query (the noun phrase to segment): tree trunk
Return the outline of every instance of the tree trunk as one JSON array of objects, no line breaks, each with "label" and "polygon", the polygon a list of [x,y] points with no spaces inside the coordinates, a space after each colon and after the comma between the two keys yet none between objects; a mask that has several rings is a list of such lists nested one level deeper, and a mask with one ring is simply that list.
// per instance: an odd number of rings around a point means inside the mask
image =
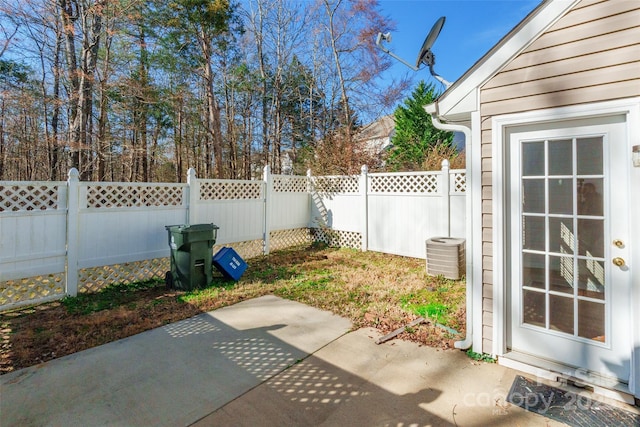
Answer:
[{"label": "tree trunk", "polygon": [[102,27],[103,10],[108,0],[97,0],[89,14],[89,9],[91,6],[84,3],[85,7],[82,16],[83,30],[82,81],[83,82],[81,87],[82,93],[80,102],[82,114],[80,127],[81,131],[82,143],[81,149],[85,150],[86,165],[82,165],[81,175],[86,179],[91,179],[91,165],[93,162],[93,153],[91,149],[93,145],[93,104],[95,73],[97,66],[98,55],[100,46]]},{"label": "tree trunk", "polygon": [[244,179],[252,179],[252,172],[251,167],[252,163],[251,158],[251,136],[253,133],[253,128],[251,124],[250,116],[244,119],[245,121],[245,134],[243,140],[243,159]]},{"label": "tree trunk", "polygon": [[203,67],[207,105],[207,129],[213,146],[210,154],[207,146],[206,166],[208,169],[212,159],[212,155],[215,166],[213,173],[207,175],[219,178],[223,177],[222,139],[221,128],[220,108],[215,95],[213,85],[214,81],[211,63],[212,42],[205,32],[200,32],[204,64]]},{"label": "tree trunk", "polygon": [[57,27],[56,32],[56,42],[54,55],[53,74],[53,109],[51,123],[51,136],[52,140],[51,159],[52,171],[51,169],[50,179],[53,180],[63,179],[66,171],[62,171],[60,165],[60,159],[61,143],[59,139],[59,122],[61,101],[60,98],[60,81],[61,71],[60,58],[62,47],[62,33]]},{"label": "tree trunk", "polygon": [[252,175],[251,164],[252,166],[251,156],[252,152],[251,148],[251,144],[253,132],[252,119],[253,116],[252,111],[252,104],[251,92],[248,92],[245,106],[244,107],[242,139],[243,137],[243,148],[242,152],[243,158],[243,167],[244,179],[251,179]]},{"label": "tree trunk", "polygon": [[98,147],[96,155],[97,166],[96,170],[97,174],[96,179],[99,181],[108,181],[108,172],[107,167],[110,154],[110,138],[107,134],[108,114],[108,107],[107,84],[108,80],[110,63],[111,45],[112,37],[108,34],[105,43],[105,56],[102,69],[102,78],[100,82],[100,100],[99,107],[98,130],[97,135]]},{"label": "tree trunk", "polygon": [[4,122],[5,124],[5,99],[3,96],[0,100],[0,180],[4,180],[8,178],[4,176],[5,172],[5,160],[6,156],[5,135]]},{"label": "tree trunk", "polygon": [[159,154],[159,140],[162,129],[162,123],[158,120],[154,129],[152,136],[152,146],[149,161],[149,182],[156,182],[159,180],[157,166],[157,158]]},{"label": "tree trunk", "polygon": [[176,182],[182,182],[183,175],[182,143],[183,111],[182,112],[183,106],[181,101],[178,96],[177,115],[176,124],[174,128],[174,143],[175,149],[174,153],[176,165]]},{"label": "tree trunk", "polygon": [[263,8],[263,4],[259,0],[258,5],[259,20],[255,27],[255,35],[258,60],[261,83],[262,124],[262,154],[263,166],[266,166],[270,164],[270,160],[269,155],[270,149],[268,111],[268,82],[265,62],[263,45],[264,31],[264,16],[265,12]]},{"label": "tree trunk", "polygon": [[[90,164],[83,165],[81,151],[91,146],[91,126],[94,72],[96,67],[102,28],[102,15],[104,6],[108,0],[99,0],[93,5],[88,4],[87,0],[58,0],[65,39],[66,54],[70,85],[69,142],[71,154],[71,167],[77,168],[81,174],[81,179],[87,180],[90,175]],[[75,24],[80,17],[80,30],[82,37],[82,45],[80,67],[76,58],[75,35],[76,30]]]},{"label": "tree trunk", "polygon": [[78,100],[80,93],[80,87],[78,75],[79,71],[77,64],[75,41],[75,23],[78,18],[79,13],[77,3],[73,0],[59,0],[60,11],[65,41],[65,50],[69,83],[70,83],[69,100],[69,132],[68,143],[70,151],[70,162],[69,167],[79,169],[80,167],[80,132],[78,116]]},{"label": "tree trunk", "polygon": [[237,150],[237,132],[235,128],[235,102],[236,104],[235,90],[226,79],[224,83],[225,103],[226,130],[228,146],[228,178],[233,179],[238,179]]},{"label": "tree trunk", "polygon": [[108,181],[108,157],[110,153],[110,146],[107,134],[107,123],[108,117],[107,110],[106,79],[101,82],[101,92],[99,108],[98,129],[98,135],[97,135],[99,146],[97,157],[97,180],[102,181]]},{"label": "tree trunk", "polygon": [[342,2],[338,1],[333,9],[330,7],[329,2],[325,0],[325,5],[329,21],[329,28],[331,48],[335,63],[339,82],[343,112],[344,125],[346,129],[346,139],[350,141],[352,122],[352,116],[348,100],[345,78],[344,78],[341,61],[336,41],[337,41],[337,35],[335,34],[334,17],[336,11]]}]

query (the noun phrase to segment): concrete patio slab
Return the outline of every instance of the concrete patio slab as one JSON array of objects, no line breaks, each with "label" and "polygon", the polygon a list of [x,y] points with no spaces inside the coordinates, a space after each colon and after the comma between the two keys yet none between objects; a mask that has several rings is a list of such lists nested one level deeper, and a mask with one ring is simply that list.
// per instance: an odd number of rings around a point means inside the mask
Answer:
[{"label": "concrete patio slab", "polygon": [[380,335],[375,329],[365,329],[349,332],[352,326],[348,320],[305,305],[271,296],[266,296],[241,303],[0,377],[0,426],[78,426],[97,425],[132,426],[176,426],[187,425],[210,426],[313,426],[412,426],[433,425],[484,426],[491,425],[548,426],[561,425],[539,415],[505,403],[505,398],[517,372],[497,365],[474,362],[459,351],[444,351],[398,340],[376,345],[375,341]]},{"label": "concrete patio slab", "polygon": [[271,296],[267,296],[244,302],[32,367],[0,376],[0,426],[78,426],[101,425],[136,426],[170,426],[187,425],[203,417],[346,333],[352,326],[348,320],[305,305]]},{"label": "concrete patio slab", "polygon": [[517,372],[494,364],[475,362],[459,351],[445,351],[397,340],[377,346],[374,341],[381,335],[375,330],[366,328],[350,333],[331,343],[308,358],[274,377],[199,421],[195,426],[309,426],[558,426],[562,424],[506,403],[505,399]]}]

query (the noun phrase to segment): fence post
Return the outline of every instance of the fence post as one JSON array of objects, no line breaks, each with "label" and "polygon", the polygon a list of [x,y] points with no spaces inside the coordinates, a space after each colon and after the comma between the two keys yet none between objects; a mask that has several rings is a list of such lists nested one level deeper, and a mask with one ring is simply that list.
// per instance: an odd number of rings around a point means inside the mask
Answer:
[{"label": "fence post", "polygon": [[188,193],[187,198],[187,217],[186,219],[188,224],[194,224],[197,219],[197,203],[200,197],[200,188],[195,169],[193,168],[189,168],[187,174],[187,189]]},{"label": "fence post", "polygon": [[264,221],[263,228],[264,231],[263,236],[263,254],[268,256],[270,249],[270,223],[271,211],[272,187],[272,180],[270,170],[270,166],[268,165],[264,167],[263,174],[263,178],[265,185],[264,217]]},{"label": "fence post", "polygon": [[361,209],[361,221],[362,225],[361,234],[362,235],[361,250],[365,253],[368,249],[368,168],[366,164],[361,167],[361,173],[359,179],[359,189],[360,191],[362,204]]},{"label": "fence post", "polygon": [[307,192],[309,195],[309,221],[307,225],[309,229],[313,228],[314,224],[314,220],[313,216],[314,210],[313,211],[314,202],[313,185],[312,176],[312,172],[310,168],[306,171],[307,183]]},{"label": "fence post", "polygon": [[450,218],[450,185],[449,168],[450,164],[448,160],[444,159],[442,162],[441,174],[443,205],[443,215],[445,220],[446,230],[446,237],[451,237],[450,226],[451,221]]},{"label": "fence post", "polygon": [[71,168],[68,173],[67,187],[68,187],[67,195],[68,199],[67,204],[67,242],[66,265],[66,294],[70,296],[77,296],[78,290],[78,251],[79,253],[78,242],[79,212],[79,171],[75,168]]}]

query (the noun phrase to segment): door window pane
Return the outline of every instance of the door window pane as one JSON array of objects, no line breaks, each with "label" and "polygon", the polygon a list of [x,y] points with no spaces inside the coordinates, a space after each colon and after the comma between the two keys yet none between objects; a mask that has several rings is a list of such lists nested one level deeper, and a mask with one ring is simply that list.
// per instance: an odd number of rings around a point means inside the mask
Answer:
[{"label": "door window pane", "polygon": [[572,140],[558,140],[556,141],[549,141],[549,175],[573,175],[573,165],[572,144]]},{"label": "door window pane", "polygon": [[523,143],[522,152],[523,176],[543,176],[545,171],[544,154],[544,141],[538,141],[536,142],[529,142]]},{"label": "door window pane", "polygon": [[522,181],[523,193],[522,195],[523,199],[523,211],[526,213],[544,213],[545,205],[545,181],[542,179],[526,179]]},{"label": "door window pane", "polygon": [[523,216],[523,234],[522,239],[523,249],[536,250],[545,251],[545,218],[541,217]]},{"label": "door window pane", "polygon": [[578,336],[590,339],[597,341],[605,342],[605,305],[601,303],[579,300],[578,303]]},{"label": "door window pane", "polygon": [[601,175],[603,172],[603,137],[591,137],[589,138],[578,138],[576,146],[577,154],[577,175]]},{"label": "door window pane", "polygon": [[578,193],[579,197],[578,210],[578,215],[603,216],[603,197],[602,193],[603,179],[581,179],[578,185]]},{"label": "door window pane", "polygon": [[545,256],[540,254],[523,253],[522,257],[523,271],[523,280],[522,282],[523,286],[533,287],[541,289],[545,289]]},{"label": "door window pane", "polygon": [[604,299],[605,283],[605,278],[604,261],[589,260],[580,259],[582,260],[578,260],[578,279],[579,295],[600,299]]},{"label": "door window pane", "polygon": [[549,251],[554,253],[565,254],[573,254],[575,251],[575,237],[573,223],[573,218],[557,218],[551,217],[549,220],[549,232],[550,244]]},{"label": "door window pane", "polygon": [[578,253],[585,256],[601,258],[604,257],[604,244],[603,240],[604,226],[604,220],[580,219],[578,222]]},{"label": "door window pane", "polygon": [[549,313],[550,318],[549,327],[550,329],[570,334],[574,333],[574,299],[555,295],[549,295],[549,302],[550,306]]},{"label": "door window pane", "polygon": [[553,214],[573,214],[573,179],[549,179],[549,212]]},{"label": "door window pane", "polygon": [[523,323],[546,328],[545,315],[545,293],[527,290],[523,290]]},{"label": "door window pane", "polygon": [[573,295],[574,279],[574,257],[565,257],[549,256],[549,288],[554,291],[561,292]]}]

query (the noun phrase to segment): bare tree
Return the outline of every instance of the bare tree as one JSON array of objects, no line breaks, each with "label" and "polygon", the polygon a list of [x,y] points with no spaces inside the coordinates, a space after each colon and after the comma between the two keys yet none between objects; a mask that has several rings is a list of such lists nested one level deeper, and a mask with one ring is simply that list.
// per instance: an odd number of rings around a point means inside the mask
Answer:
[{"label": "bare tree", "polygon": [[[395,88],[377,86],[378,79],[389,63],[374,46],[375,32],[392,29],[380,15],[377,0],[251,0],[244,3],[243,23],[249,29],[239,44],[238,5],[229,0],[121,0],[0,0],[0,62],[4,79],[0,113],[0,176],[64,179],[67,165],[80,169],[82,179],[137,180],[172,179],[185,180],[187,167],[195,167],[201,177],[255,177],[265,164],[282,173],[287,158],[299,174],[310,159],[332,159],[324,164],[346,171],[365,160],[353,137],[362,120],[370,120],[393,103],[403,93]],[[20,157],[26,152],[34,155],[29,161]]]},{"label": "bare tree", "polygon": [[9,47],[13,39],[17,33],[19,28],[19,24],[14,22],[11,18],[10,14],[8,14],[4,7],[0,7],[0,16],[2,16],[2,19],[0,19],[0,32],[2,36],[0,40],[0,59],[2,57]]},{"label": "bare tree", "polygon": [[[91,128],[94,76],[96,69],[102,34],[102,23],[104,8],[108,0],[97,0],[93,3],[88,0],[58,0],[59,11],[63,27],[68,78],[70,85],[70,114],[69,139],[71,155],[71,166],[80,170],[82,179],[90,179],[90,174],[88,160],[83,163],[82,152],[91,146]],[[76,36],[78,32],[81,36],[80,43],[80,49],[76,51]]]},{"label": "bare tree", "polygon": [[37,81],[40,96],[37,103],[42,109],[32,111],[37,115],[32,118],[43,124],[40,128],[40,134],[32,141],[30,151],[34,153],[42,153],[42,166],[37,171],[37,176],[52,179],[58,179],[61,175],[61,168],[59,162],[61,150],[60,143],[58,139],[57,128],[60,111],[59,94],[59,78],[56,74],[59,62],[60,25],[56,18],[55,3],[47,1],[26,0],[11,4],[11,8],[4,11],[10,13],[10,21],[15,23],[16,29],[20,29],[19,37],[30,40],[30,45],[21,47],[22,59],[29,62],[38,72],[33,77]]},{"label": "bare tree", "polygon": [[262,164],[271,166],[276,173],[280,172],[282,164],[282,150],[292,143],[284,140],[287,115],[284,111],[288,102],[287,97],[293,90],[288,85],[291,81],[287,81],[286,74],[296,55],[304,56],[310,34],[308,9],[305,4],[291,0],[255,0],[250,3],[246,14],[249,32],[255,47],[254,55],[260,77],[261,119]]}]

